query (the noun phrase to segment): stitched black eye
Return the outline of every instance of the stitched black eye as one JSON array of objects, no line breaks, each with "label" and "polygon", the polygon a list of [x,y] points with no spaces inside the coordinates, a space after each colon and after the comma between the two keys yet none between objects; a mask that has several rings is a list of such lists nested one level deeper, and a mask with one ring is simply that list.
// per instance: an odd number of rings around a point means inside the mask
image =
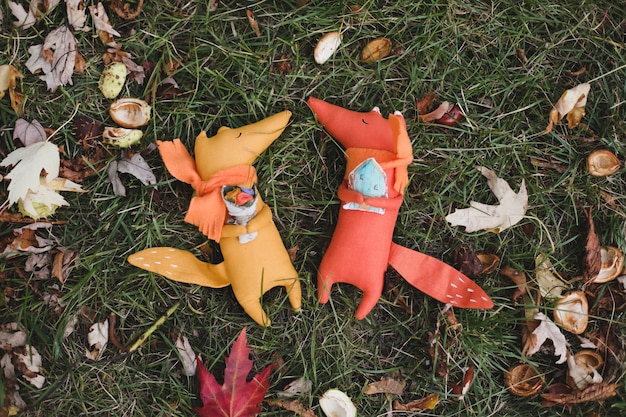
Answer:
[{"label": "stitched black eye", "polygon": [[365,119],[362,119],[363,124],[369,125],[368,124]]},{"label": "stitched black eye", "polygon": [[238,136],[235,138],[240,138],[242,136],[242,132],[240,132]]}]

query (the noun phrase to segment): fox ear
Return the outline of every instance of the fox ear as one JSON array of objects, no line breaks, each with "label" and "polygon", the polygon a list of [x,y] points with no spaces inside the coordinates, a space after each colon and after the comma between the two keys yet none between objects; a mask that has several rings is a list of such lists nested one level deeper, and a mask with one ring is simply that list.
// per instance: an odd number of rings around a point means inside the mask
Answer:
[{"label": "fox ear", "polygon": [[223,126],[218,129],[218,133],[220,133],[227,130],[231,130],[231,128],[227,126]]}]

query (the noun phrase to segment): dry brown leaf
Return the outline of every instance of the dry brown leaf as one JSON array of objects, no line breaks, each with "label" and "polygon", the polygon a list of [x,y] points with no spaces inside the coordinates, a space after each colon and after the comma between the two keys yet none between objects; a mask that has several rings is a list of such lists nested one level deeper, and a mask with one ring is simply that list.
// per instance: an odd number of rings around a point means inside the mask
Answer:
[{"label": "dry brown leaf", "polygon": [[89,31],[91,29],[89,27],[85,27],[86,19],[86,15],[85,0],[66,0],[66,7],[68,22],[75,30]]},{"label": "dry brown leaf", "polygon": [[297,400],[290,400],[270,399],[266,399],[265,402],[270,405],[284,409],[292,412],[300,416],[305,417],[317,417],[315,413],[311,410],[307,408]]},{"label": "dry brown leaf", "polygon": [[116,43],[113,36],[121,37],[120,33],[115,30],[112,26],[109,18],[104,8],[104,6],[100,1],[97,5],[93,6],[89,6],[89,10],[96,29],[98,33],[100,39],[105,45],[114,46]]},{"label": "dry brown leaf", "polygon": [[430,113],[433,108],[434,103],[436,99],[436,94],[432,91],[425,93],[422,97],[417,100],[416,105],[417,111],[419,115]]},{"label": "dry brown leaf", "polygon": [[144,0],[138,0],[134,10],[129,2],[123,3],[122,0],[107,0],[110,4],[110,8],[120,17],[126,20],[131,20],[135,18],[139,15],[141,11],[143,6]]},{"label": "dry brown leaf", "polygon": [[455,315],[453,306],[450,304],[446,304],[442,311],[442,315],[444,315],[449,325],[451,330],[455,330],[460,329],[461,325],[458,321]]},{"label": "dry brown leaf", "polygon": [[543,405],[570,405],[593,401],[597,401],[616,396],[618,384],[611,384],[604,382],[590,385],[584,389],[571,391],[570,393],[547,393],[541,394],[541,397],[550,403]]},{"label": "dry brown leaf", "polygon": [[585,256],[583,260],[583,267],[585,282],[589,282],[596,278],[602,266],[602,260],[601,253],[602,247],[598,236],[596,233],[591,208],[583,209],[583,211],[587,219],[588,225],[588,229],[585,247]]},{"label": "dry brown leaf", "polygon": [[69,268],[72,263],[77,259],[77,251],[61,247],[57,247],[55,251],[58,251],[54,256],[51,273],[51,277],[55,278],[62,284],[64,284],[69,274]]},{"label": "dry brown leaf", "polygon": [[61,26],[47,34],[45,39],[43,45],[32,45],[28,50],[31,56],[24,65],[34,74],[41,72],[45,75],[38,77],[46,82],[48,90],[55,91],[57,87],[72,84],[72,77],[75,65],[77,52],[77,40],[67,26]]},{"label": "dry brown leaf", "polygon": [[517,287],[512,297],[514,303],[517,303],[517,300],[525,294],[526,294],[528,290],[527,285],[527,279],[525,273],[514,268],[508,265],[506,265],[500,268],[500,274],[510,279],[515,283]]},{"label": "dry brown leaf", "polygon": [[464,274],[471,278],[478,276],[481,272],[483,268],[482,262],[477,255],[470,249],[464,247],[460,247],[455,251],[454,260],[454,264],[457,269]]},{"label": "dry brown leaf", "polygon": [[257,37],[261,37],[261,32],[257,21],[254,16],[253,12],[250,10],[246,10],[246,14],[248,19],[248,21],[252,29],[255,33]]},{"label": "dry brown leaf", "polygon": [[299,249],[299,245],[298,247],[297,245],[293,247],[288,249],[287,251],[289,256],[292,263],[295,263],[296,259],[296,256]]},{"label": "dry brown leaf", "polygon": [[403,394],[406,384],[405,380],[401,381],[395,378],[385,377],[380,380],[376,382],[367,385],[363,392],[368,395],[379,394],[379,393],[397,395],[399,396]]},{"label": "dry brown leaf", "polygon": [[439,401],[439,395],[435,393],[432,393],[421,399],[410,402],[406,404],[402,404],[398,402],[399,401],[394,402],[393,409],[396,410],[401,411],[416,412],[426,410],[433,410],[437,405]]}]

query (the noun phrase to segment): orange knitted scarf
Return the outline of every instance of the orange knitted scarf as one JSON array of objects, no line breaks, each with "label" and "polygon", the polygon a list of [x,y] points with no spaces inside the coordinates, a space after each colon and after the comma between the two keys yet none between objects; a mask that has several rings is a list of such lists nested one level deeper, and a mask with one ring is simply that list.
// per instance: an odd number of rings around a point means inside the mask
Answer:
[{"label": "orange knitted scarf", "polygon": [[254,184],[257,180],[255,167],[244,165],[236,166],[219,171],[206,181],[201,178],[197,170],[195,161],[178,138],[173,141],[157,141],[159,151],[167,169],[176,179],[191,185],[195,192],[184,220],[199,227],[200,231],[209,238],[219,243],[221,232],[227,216],[227,210],[221,195],[222,186],[227,185]]}]

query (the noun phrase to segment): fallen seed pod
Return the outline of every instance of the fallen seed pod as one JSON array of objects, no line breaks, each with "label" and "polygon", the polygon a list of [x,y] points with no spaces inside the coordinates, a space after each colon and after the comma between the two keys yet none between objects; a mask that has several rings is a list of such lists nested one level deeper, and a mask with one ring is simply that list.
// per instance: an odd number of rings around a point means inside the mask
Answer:
[{"label": "fallen seed pod", "polygon": [[564,329],[575,334],[582,334],[585,330],[588,324],[588,304],[586,296],[583,291],[574,291],[567,294],[556,302],[554,309],[554,321]]},{"label": "fallen seed pod", "polygon": [[329,32],[322,37],[318,42],[314,50],[314,59],[317,64],[323,64],[335,53],[339,46],[341,42],[341,36],[340,32]]},{"label": "fallen seed pod", "polygon": [[361,55],[362,60],[370,63],[378,61],[386,57],[391,53],[392,49],[392,42],[389,38],[381,37],[373,40],[366,45],[363,49]]},{"label": "fallen seed pod", "polygon": [[125,64],[118,62],[114,62],[104,68],[98,83],[99,89],[106,98],[112,99],[118,96],[122,89],[126,79],[127,71]]},{"label": "fallen seed pod", "polygon": [[137,128],[146,125],[150,119],[151,112],[151,108],[148,103],[142,100],[134,98],[122,98],[112,103],[109,111],[111,118],[119,125],[125,128]]},{"label": "fallen seed pod", "polygon": [[543,381],[541,377],[531,365],[524,363],[512,366],[508,371],[504,373],[505,385],[511,394],[522,397],[529,397],[538,393],[543,386]]},{"label": "fallen seed pod", "polygon": [[132,129],[117,127],[105,127],[102,135],[104,143],[121,148],[127,148],[139,142],[143,135],[143,131],[136,129]]},{"label": "fallen seed pod", "polygon": [[621,165],[620,161],[615,154],[607,150],[596,150],[589,155],[587,159],[587,171],[594,176],[600,177],[612,175],[620,169]]},{"label": "fallen seed pod", "polygon": [[596,351],[588,349],[584,349],[568,357],[568,370],[566,378],[567,385],[576,389],[583,389],[592,384],[602,382],[603,379],[599,372],[604,363],[603,357]]},{"label": "fallen seed pod", "polygon": [[601,268],[597,276],[591,281],[595,283],[604,283],[612,280],[622,274],[624,267],[624,258],[622,252],[617,248],[610,246],[601,248]]}]

